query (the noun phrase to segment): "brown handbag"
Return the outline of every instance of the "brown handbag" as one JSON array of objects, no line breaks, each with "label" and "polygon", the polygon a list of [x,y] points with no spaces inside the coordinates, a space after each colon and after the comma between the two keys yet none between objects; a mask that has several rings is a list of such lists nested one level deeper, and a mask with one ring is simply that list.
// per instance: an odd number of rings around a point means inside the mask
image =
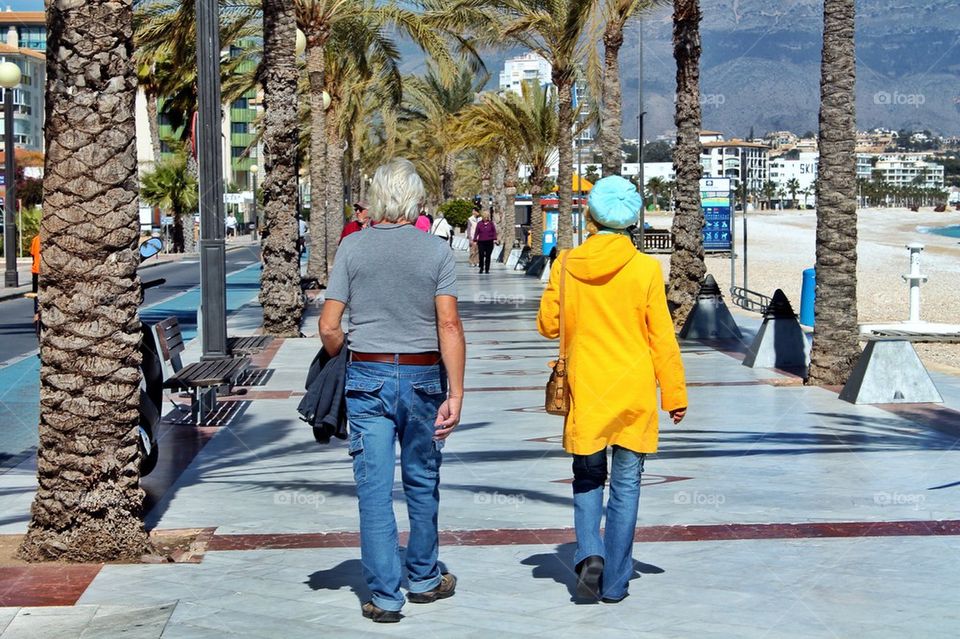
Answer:
[{"label": "brown handbag", "polygon": [[564,253],[561,263],[561,275],[559,301],[559,355],[557,360],[552,361],[548,364],[552,370],[546,388],[545,409],[548,414],[564,416],[568,415],[570,408],[570,396],[569,381],[566,364],[565,324],[564,313],[565,296],[566,262],[568,253]]}]

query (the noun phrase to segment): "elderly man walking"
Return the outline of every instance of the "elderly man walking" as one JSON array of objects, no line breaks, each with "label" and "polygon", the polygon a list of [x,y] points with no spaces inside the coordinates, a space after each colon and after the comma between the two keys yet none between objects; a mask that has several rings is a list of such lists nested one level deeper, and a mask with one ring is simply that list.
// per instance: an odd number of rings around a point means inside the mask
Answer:
[{"label": "elderly man walking", "polygon": [[[403,578],[393,504],[396,441],[400,443],[401,478],[411,527],[404,565],[408,585],[407,601],[427,604],[454,595],[456,576],[440,572],[438,561],[439,473],[443,443],[459,423],[464,390],[465,342],[457,305],[454,257],[445,241],[414,228],[424,197],[424,187],[411,162],[397,158],[376,170],[369,192],[375,226],[344,238],[338,251],[319,323],[324,349],[333,356],[346,344],[350,352],[345,385],[350,451],[359,504],[361,555],[364,576],[373,599],[362,605],[362,615],[380,623],[400,621],[404,598],[399,589]],[[349,312],[347,336],[340,328],[345,309]]]}]

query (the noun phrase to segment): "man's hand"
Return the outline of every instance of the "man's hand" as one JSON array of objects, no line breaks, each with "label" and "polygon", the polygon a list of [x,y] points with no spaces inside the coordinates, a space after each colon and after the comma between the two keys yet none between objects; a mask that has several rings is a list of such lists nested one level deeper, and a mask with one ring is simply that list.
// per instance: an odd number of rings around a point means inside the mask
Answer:
[{"label": "man's hand", "polygon": [[674,424],[678,424],[685,418],[687,408],[683,407],[670,411],[670,415],[672,419]]},{"label": "man's hand", "polygon": [[438,441],[444,440],[451,434],[460,421],[460,415],[462,404],[462,398],[450,396],[440,407],[435,423],[435,432],[434,439]]}]

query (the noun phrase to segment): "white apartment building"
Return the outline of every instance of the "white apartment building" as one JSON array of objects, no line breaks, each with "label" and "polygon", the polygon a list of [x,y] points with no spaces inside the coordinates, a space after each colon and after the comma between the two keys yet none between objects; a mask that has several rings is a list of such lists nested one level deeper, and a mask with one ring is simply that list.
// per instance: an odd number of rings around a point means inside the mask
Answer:
[{"label": "white apartment building", "polygon": [[929,154],[894,153],[873,155],[867,154],[857,154],[857,178],[869,180],[879,179],[886,183],[896,187],[911,186],[944,190],[944,166],[926,160]]},{"label": "white apartment building", "polygon": [[[643,164],[644,170],[644,181],[646,182],[653,178],[659,178],[665,181],[674,181],[676,176],[672,162],[646,162]],[[637,176],[639,168],[639,163],[623,163],[621,166],[621,175],[625,178],[632,179]]]},{"label": "white apartment building", "polygon": [[552,83],[552,65],[545,59],[532,51],[506,60],[499,77],[499,90],[504,91],[512,91],[519,94],[523,83],[527,81],[536,81],[542,85]]},{"label": "white apartment building", "polygon": [[[769,180],[777,184],[778,190],[782,190],[787,198],[791,198],[792,196],[787,186],[790,181],[795,179],[799,185],[797,192],[797,200],[804,205],[813,205],[815,201],[815,188],[818,171],[818,152],[800,152],[798,159],[775,158],[769,161]],[[810,195],[805,195],[803,191],[807,191]]]},{"label": "white apartment building", "polygon": [[703,177],[729,177],[734,190],[739,189],[741,181],[746,181],[748,190],[754,193],[760,193],[764,183],[769,179],[768,158],[769,147],[763,144],[734,139],[728,141],[722,139],[722,135],[715,132],[701,132],[701,139],[703,150],[701,157],[701,163],[703,167]]}]

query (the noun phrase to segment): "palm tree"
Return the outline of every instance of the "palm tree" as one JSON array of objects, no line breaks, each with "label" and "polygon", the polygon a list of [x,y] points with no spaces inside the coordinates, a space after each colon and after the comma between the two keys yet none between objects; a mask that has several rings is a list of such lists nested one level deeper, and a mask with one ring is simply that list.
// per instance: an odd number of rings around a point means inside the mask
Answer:
[{"label": "palm tree", "polygon": [[704,222],[701,206],[699,183],[702,172],[700,161],[701,147],[700,139],[701,117],[699,78],[700,41],[699,24],[702,17],[698,0],[674,0],[673,29],[674,56],[677,64],[675,122],[677,129],[677,142],[674,152],[674,167],[677,184],[673,225],[674,250],[671,255],[668,297],[676,328],[682,327],[694,305],[705,271],[702,231]]},{"label": "palm tree", "polygon": [[659,197],[666,189],[666,182],[660,177],[655,176],[649,179],[646,184],[646,191],[650,194],[649,197],[654,204],[655,210],[660,211],[659,201]]},{"label": "palm tree", "polygon": [[799,182],[796,178],[791,178],[785,185],[788,192],[790,193],[791,197],[792,208],[796,209],[798,205],[797,201],[796,194],[801,190]]},{"label": "palm tree", "polygon": [[825,0],[819,129],[820,167],[817,184],[817,201],[815,330],[807,383],[818,385],[840,385],[845,384],[859,356],[859,331],[857,321],[857,250],[855,88],[855,0]]},{"label": "palm tree", "polygon": [[[197,106],[196,20],[194,0],[154,0],[138,4],[134,23],[138,74],[141,80],[146,80],[145,89],[146,95],[160,99],[159,112],[163,114],[173,129],[181,131],[181,139],[185,140],[190,134],[189,122]],[[221,64],[222,99],[226,103],[234,101],[254,87],[255,79],[250,62],[259,54],[253,42],[259,34],[259,29],[254,20],[260,3],[253,0],[229,0],[234,10],[220,13],[220,41],[223,48],[233,51]],[[242,72],[243,67],[251,68],[249,72]],[[219,0],[221,5],[227,4],[228,0]]]},{"label": "palm tree", "polygon": [[259,298],[263,311],[263,324],[266,334],[285,337],[299,336],[304,305],[300,279],[298,240],[296,159],[298,142],[298,124],[297,95],[298,73],[295,56],[296,22],[294,9],[288,0],[263,0],[263,70],[262,77],[264,97],[264,157],[266,178],[263,184],[265,239],[262,252],[263,265]]},{"label": "palm tree", "polygon": [[556,155],[556,142],[558,135],[558,120],[555,90],[542,87],[536,82],[524,82],[520,96],[511,93],[501,96],[485,92],[478,103],[464,110],[460,117],[457,132],[458,144],[464,147],[484,147],[491,144],[498,144],[507,157],[507,176],[504,183],[507,188],[507,211],[512,211],[516,180],[516,171],[520,161],[529,166],[530,172],[528,179],[532,202],[531,216],[532,252],[536,256],[543,253],[542,239],[544,222],[541,198],[546,191],[546,182],[550,165]]},{"label": "palm tree", "polygon": [[180,148],[174,155],[159,162],[153,171],[143,176],[140,192],[142,199],[149,204],[170,212],[173,218],[172,249],[174,253],[182,253],[185,249],[184,217],[189,216],[191,235],[193,227],[192,220],[199,202],[199,188],[197,177],[188,169],[187,152],[185,148]]},{"label": "palm tree", "polygon": [[778,186],[775,182],[768,180],[763,183],[761,191],[767,203],[767,208],[771,210],[773,209],[773,199],[777,196]]},{"label": "palm tree", "polygon": [[[45,134],[47,143],[43,218],[44,270],[40,284],[40,303],[46,329],[41,344],[40,413],[37,464],[38,487],[31,510],[31,521],[18,553],[25,560],[99,561],[138,558],[150,547],[141,517],[144,494],[139,484],[138,424],[140,343],[138,262],[136,250],[139,233],[135,112],[136,76],[131,40],[133,15],[131,4],[92,0],[82,3],[47,3],[48,45]],[[77,69],[109,69],[109,74],[77,73]]]},{"label": "palm tree", "polygon": [[341,231],[342,201],[338,192],[331,202],[324,196],[332,191],[324,188],[331,163],[327,157],[327,137],[332,133],[326,122],[326,109],[330,96],[325,92],[326,84],[325,75],[328,58],[326,48],[338,23],[372,20],[382,26],[390,25],[406,35],[435,61],[445,78],[455,64],[449,49],[451,42],[458,44],[461,51],[472,56],[475,66],[483,66],[469,44],[457,35],[441,28],[433,28],[425,22],[420,14],[393,3],[379,5],[373,0],[294,0],[299,25],[307,39],[306,70],[309,82],[311,123],[310,165],[311,203],[310,229],[312,244],[307,266],[307,274],[325,284],[332,266]]},{"label": "palm tree", "polygon": [[591,43],[584,36],[597,0],[557,0],[545,3],[540,0],[456,0],[446,13],[447,24],[476,31],[478,43],[496,46],[511,42],[525,46],[550,62],[552,69],[552,81],[557,90],[558,110],[558,153],[559,157],[558,180],[559,202],[558,245],[561,249],[572,247],[573,237],[572,215],[573,135],[575,112],[573,104],[573,92],[578,66],[585,60]]},{"label": "palm tree", "polygon": [[602,156],[602,172],[603,176],[620,174],[622,163],[621,149],[622,145],[621,129],[622,125],[622,101],[619,68],[619,52],[624,40],[623,31],[630,18],[657,5],[666,4],[665,0],[604,0],[603,13],[605,24],[602,37],[604,46],[601,105],[601,122],[599,140]]},{"label": "palm tree", "polygon": [[446,201],[452,198],[455,179],[455,160],[454,151],[455,139],[453,133],[454,117],[466,107],[473,103],[477,92],[488,79],[487,74],[477,77],[467,65],[461,66],[458,74],[449,81],[442,79],[434,66],[430,65],[424,77],[411,77],[405,82],[404,89],[407,99],[401,114],[401,121],[415,130],[420,144],[427,144],[440,166],[440,201]]}]

